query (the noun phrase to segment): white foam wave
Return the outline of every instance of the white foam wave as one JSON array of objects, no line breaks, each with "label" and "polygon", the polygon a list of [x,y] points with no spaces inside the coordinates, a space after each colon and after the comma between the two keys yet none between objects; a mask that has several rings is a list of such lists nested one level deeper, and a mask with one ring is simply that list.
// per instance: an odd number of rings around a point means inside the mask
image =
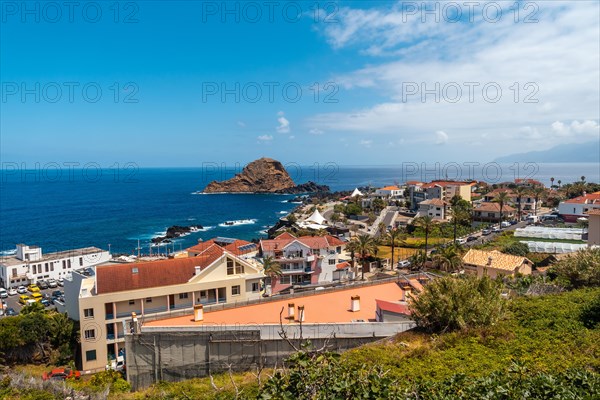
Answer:
[{"label": "white foam wave", "polygon": [[252,224],[256,223],[257,219],[241,219],[243,220],[239,220],[227,221],[219,224],[220,227],[228,227],[235,226]]}]

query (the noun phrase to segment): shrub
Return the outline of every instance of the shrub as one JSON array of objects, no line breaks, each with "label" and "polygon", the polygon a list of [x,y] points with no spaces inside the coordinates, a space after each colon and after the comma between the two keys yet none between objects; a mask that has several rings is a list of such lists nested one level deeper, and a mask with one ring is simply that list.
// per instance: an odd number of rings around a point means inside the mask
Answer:
[{"label": "shrub", "polygon": [[557,262],[549,271],[549,276],[556,279],[570,288],[593,287],[600,286],[600,247],[593,249],[587,249],[581,250]]},{"label": "shrub", "polygon": [[581,320],[584,325],[585,326],[590,329],[593,329],[600,326],[600,295],[598,295],[593,301],[585,305],[581,313]]},{"label": "shrub", "polygon": [[501,282],[493,281],[487,277],[479,278],[470,276],[461,278],[448,276],[431,281],[418,296],[410,301],[409,305],[412,317],[418,326],[426,331],[436,333],[491,325],[498,321],[505,313],[505,302],[501,297]]},{"label": "shrub", "polygon": [[524,257],[528,255],[529,251],[529,247],[526,243],[518,242],[514,242],[503,247],[502,252],[508,254]]}]

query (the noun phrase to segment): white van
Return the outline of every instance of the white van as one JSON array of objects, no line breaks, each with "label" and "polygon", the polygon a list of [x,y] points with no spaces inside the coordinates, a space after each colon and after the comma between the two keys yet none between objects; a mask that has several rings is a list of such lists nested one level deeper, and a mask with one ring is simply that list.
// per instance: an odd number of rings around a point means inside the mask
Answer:
[{"label": "white van", "polygon": [[526,222],[529,224],[533,224],[539,222],[539,216],[533,215],[531,215],[526,218]]}]

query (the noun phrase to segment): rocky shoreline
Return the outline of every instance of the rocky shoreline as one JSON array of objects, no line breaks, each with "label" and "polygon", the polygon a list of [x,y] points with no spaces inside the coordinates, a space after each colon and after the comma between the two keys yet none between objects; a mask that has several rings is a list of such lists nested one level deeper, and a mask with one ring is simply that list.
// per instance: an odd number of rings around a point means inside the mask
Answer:
[{"label": "rocky shoreline", "polygon": [[194,232],[204,229],[202,225],[183,226],[175,225],[168,228],[166,232],[165,236],[156,237],[151,240],[153,244],[162,244],[171,243],[171,240],[188,234]]}]

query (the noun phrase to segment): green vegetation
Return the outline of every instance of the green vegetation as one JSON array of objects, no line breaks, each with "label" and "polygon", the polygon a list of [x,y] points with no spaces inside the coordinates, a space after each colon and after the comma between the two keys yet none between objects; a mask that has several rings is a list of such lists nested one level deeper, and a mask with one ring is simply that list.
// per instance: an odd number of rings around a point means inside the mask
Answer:
[{"label": "green vegetation", "polygon": [[594,249],[585,249],[572,254],[553,265],[549,272],[549,276],[556,279],[560,283],[569,288],[578,288],[588,286],[600,286],[600,248]]},{"label": "green vegetation", "polygon": [[502,285],[500,281],[493,281],[486,277],[479,279],[473,276],[467,276],[460,278],[448,276],[434,280],[424,287],[423,292],[409,303],[412,317],[420,329],[432,333],[440,333],[494,325],[505,314],[505,301],[501,296]]}]

